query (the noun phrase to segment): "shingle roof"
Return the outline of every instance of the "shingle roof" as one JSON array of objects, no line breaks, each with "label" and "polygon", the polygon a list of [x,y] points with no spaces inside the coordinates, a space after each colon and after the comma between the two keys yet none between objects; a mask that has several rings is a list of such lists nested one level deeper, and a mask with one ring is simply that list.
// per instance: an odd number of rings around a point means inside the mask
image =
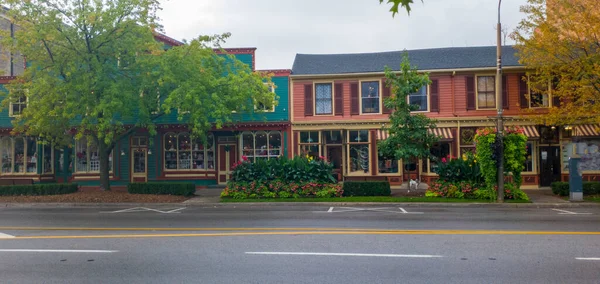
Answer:
[{"label": "shingle roof", "polygon": [[[403,51],[392,51],[390,52],[343,54],[297,54],[295,58],[292,70],[292,75],[308,75],[381,72],[388,66],[394,70],[399,70]],[[496,46],[484,46],[482,47],[459,47],[412,50],[407,50],[411,64],[421,70],[456,69],[469,68],[496,67]],[[518,62],[516,55],[516,50],[511,46],[504,46],[502,50],[503,54],[502,60],[504,66],[521,66]]]}]

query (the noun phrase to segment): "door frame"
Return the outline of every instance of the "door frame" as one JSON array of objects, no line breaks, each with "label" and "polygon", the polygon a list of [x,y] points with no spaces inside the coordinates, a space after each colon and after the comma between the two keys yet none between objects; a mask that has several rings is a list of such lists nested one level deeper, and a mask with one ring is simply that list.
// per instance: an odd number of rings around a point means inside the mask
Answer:
[{"label": "door frame", "polygon": [[[131,147],[130,150],[130,157],[131,161],[130,162],[131,172],[130,181],[133,182],[147,182],[148,180],[148,148],[146,147]],[[144,171],[145,169],[144,173],[136,173],[135,170],[135,155],[136,151],[140,151],[144,152],[145,160]]]},{"label": "door frame", "polygon": [[[222,185],[226,184],[229,180],[231,176],[232,171],[231,167],[231,163],[227,162],[231,160],[231,151],[227,151],[223,148],[223,152],[225,156],[223,160],[225,164],[225,170],[221,170],[221,160],[222,162],[221,156],[222,152],[221,151],[221,147],[229,146],[231,149],[235,149],[233,154],[237,157],[233,157],[235,162],[238,159],[237,154],[238,149],[237,148],[237,144],[233,142],[225,142],[225,143],[217,145],[218,158],[217,161],[217,184]],[[224,175],[224,181],[221,181],[221,176]]]},{"label": "door frame", "polygon": [[[539,161],[539,175],[540,173],[539,186],[544,187],[550,186],[552,182],[556,181],[560,181],[561,177],[562,167],[561,160],[561,150],[560,146],[556,145],[551,145],[541,146],[538,147],[539,153],[538,157]],[[552,172],[546,172],[544,167],[547,163],[551,163]],[[546,163],[542,157],[542,152],[546,151],[547,155]],[[545,185],[542,183],[549,179],[549,184]],[[558,153],[552,153],[553,150]],[[555,174],[557,171],[558,168],[558,174]]]}]

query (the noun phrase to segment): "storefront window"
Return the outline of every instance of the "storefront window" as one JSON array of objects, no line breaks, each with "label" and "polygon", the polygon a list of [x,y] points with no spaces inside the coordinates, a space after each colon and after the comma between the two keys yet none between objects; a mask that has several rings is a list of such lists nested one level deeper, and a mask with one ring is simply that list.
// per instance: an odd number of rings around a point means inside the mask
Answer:
[{"label": "storefront window", "polygon": [[310,132],[300,132],[300,152],[299,150],[300,155],[305,156],[307,155],[317,159],[321,155],[320,150],[320,137],[318,131],[312,131]]},{"label": "storefront window", "polygon": [[279,157],[281,154],[282,143],[281,132],[277,131],[259,131],[257,132],[244,132],[242,135],[242,144],[243,154],[247,157],[249,161],[253,162],[260,159],[270,159]]},{"label": "storefront window", "polygon": [[200,138],[193,139],[190,134],[185,132],[183,133],[167,133],[163,136],[164,146],[163,151],[165,163],[164,166],[166,170],[201,170],[214,169],[214,137],[212,134],[208,134],[205,145]]},{"label": "storefront window", "polygon": [[331,145],[332,144],[342,144],[342,132],[338,130],[333,130],[331,131],[323,131],[322,134],[323,135],[325,140],[325,144]]},{"label": "storefront window", "polygon": [[[38,142],[36,138],[28,137],[2,137],[0,140],[0,152],[1,174],[38,174]],[[44,145],[40,144],[41,148],[42,161],[50,165],[44,168],[44,163],[41,164],[40,169],[41,173],[52,173],[52,168],[53,158],[51,145]]]},{"label": "storefront window", "polygon": [[393,158],[388,157],[384,157],[380,155],[378,155],[378,171],[380,174],[391,173],[397,173],[399,172],[398,161]]},{"label": "storefront window", "polygon": [[443,158],[450,156],[451,152],[451,150],[450,143],[437,143],[430,149],[431,157],[429,160],[429,172],[432,173],[437,173],[437,169],[439,164]]},{"label": "storefront window", "polygon": [[42,155],[42,173],[44,174],[48,174],[53,173],[53,157],[54,155],[53,150],[50,144],[46,143],[41,145]]},{"label": "storefront window", "polygon": [[532,142],[528,142],[527,144],[526,142],[526,154],[523,172],[532,172],[534,171],[533,154],[532,156],[533,150],[533,144]]},{"label": "storefront window", "polygon": [[369,152],[370,154],[369,134],[369,130],[361,130],[357,131],[349,131],[348,137],[349,137],[348,143],[349,167],[349,173],[369,173],[370,169]]},{"label": "storefront window", "polygon": [[[76,159],[75,168],[75,172],[80,173],[100,173],[100,158],[99,154],[98,147],[95,142],[88,142],[87,138],[84,137],[76,141],[75,154],[75,161]],[[113,152],[109,153],[109,171],[112,171]]]},{"label": "storefront window", "polygon": [[585,141],[577,142],[577,150],[581,155],[581,159],[579,165],[581,171],[600,171],[600,140],[589,140]]}]

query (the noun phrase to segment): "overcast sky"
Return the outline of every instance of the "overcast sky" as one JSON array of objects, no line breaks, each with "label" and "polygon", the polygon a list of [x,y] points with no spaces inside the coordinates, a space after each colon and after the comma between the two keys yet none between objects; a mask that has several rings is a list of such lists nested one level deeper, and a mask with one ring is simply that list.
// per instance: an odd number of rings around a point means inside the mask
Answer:
[{"label": "overcast sky", "polygon": [[[344,53],[373,52],[442,47],[484,46],[496,44],[495,27],[497,20],[497,0],[427,0],[423,3],[417,0],[410,15],[403,11],[392,18],[388,5],[380,5],[378,0],[161,0],[163,9],[160,14],[167,35],[179,40],[193,38],[201,35],[231,32],[233,36],[226,42],[225,47],[256,47],[256,69],[291,69],[296,53]],[[524,15],[518,10],[527,0],[502,0],[502,23],[512,31]]]}]

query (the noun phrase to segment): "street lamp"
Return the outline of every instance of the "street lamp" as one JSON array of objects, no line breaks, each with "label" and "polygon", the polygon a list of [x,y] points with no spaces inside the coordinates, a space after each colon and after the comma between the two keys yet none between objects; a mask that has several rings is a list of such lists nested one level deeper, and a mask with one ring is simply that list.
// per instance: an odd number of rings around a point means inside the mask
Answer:
[{"label": "street lamp", "polygon": [[504,201],[504,161],[503,154],[504,150],[503,139],[503,133],[504,129],[503,124],[503,112],[502,89],[502,52],[500,11],[502,0],[499,0],[498,9],[497,38],[497,62],[496,85],[497,114],[497,139],[498,143],[497,147],[498,174],[497,172],[497,201],[501,203]]}]

